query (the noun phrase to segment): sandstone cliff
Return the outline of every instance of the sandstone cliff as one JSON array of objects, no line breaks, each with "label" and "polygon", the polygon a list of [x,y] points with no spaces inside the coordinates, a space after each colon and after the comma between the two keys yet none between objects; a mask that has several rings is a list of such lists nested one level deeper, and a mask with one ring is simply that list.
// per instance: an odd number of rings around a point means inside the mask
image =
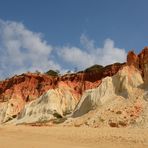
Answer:
[{"label": "sandstone cliff", "polygon": [[67,125],[80,126],[86,126],[99,127],[103,126],[118,127],[134,126],[139,127],[148,127],[148,95],[147,82],[148,76],[147,71],[148,57],[148,49],[146,46],[138,56],[132,51],[129,52],[127,56],[127,61],[126,65],[121,68],[115,75],[111,77],[107,77],[103,79],[101,84],[96,88],[89,90],[85,91],[80,101],[76,107],[72,115],[73,118],[68,119],[65,124]]},{"label": "sandstone cliff", "polygon": [[[12,120],[12,123],[29,123],[43,121],[48,121],[52,119],[61,118],[65,116],[65,114],[73,112],[71,116],[75,119],[70,123],[74,124],[77,119],[76,117],[86,118],[86,120],[82,120],[82,125],[87,122],[88,125],[97,126],[101,121],[103,125],[106,124],[112,126],[117,126],[121,125],[125,126],[130,125],[132,121],[137,122],[138,119],[141,123],[140,117],[143,113],[143,118],[147,117],[146,107],[148,93],[147,89],[148,79],[148,49],[146,46],[138,56],[132,51],[129,52],[127,56],[127,62],[122,64],[117,63],[104,67],[97,65],[93,66],[89,68],[84,71],[72,74],[68,74],[61,76],[57,77],[49,76],[45,74],[36,74],[28,73],[13,77],[7,80],[0,82],[0,122],[5,123]],[[115,112],[119,112],[119,114],[117,113],[115,117],[114,115]],[[93,115],[90,113],[93,112]],[[87,117],[90,119],[89,121]]]},{"label": "sandstone cliff", "polygon": [[7,109],[8,110],[3,113],[6,116],[1,119],[1,122],[5,122],[8,120],[12,119],[18,115],[23,109],[25,105],[26,104],[38,98],[49,90],[52,89],[57,89],[62,87],[69,88],[70,88],[70,93],[77,99],[77,103],[79,101],[84,91],[90,89],[95,88],[100,85],[102,78],[106,77],[107,76],[111,76],[115,74],[120,69],[123,64],[114,64],[104,67],[102,67],[98,70],[92,70],[85,72],[81,72],[73,74],[67,74],[63,76],[55,77],[44,74],[40,74],[28,73],[17,76],[15,76],[7,80],[0,82],[0,102],[2,103],[6,102],[5,103]]}]

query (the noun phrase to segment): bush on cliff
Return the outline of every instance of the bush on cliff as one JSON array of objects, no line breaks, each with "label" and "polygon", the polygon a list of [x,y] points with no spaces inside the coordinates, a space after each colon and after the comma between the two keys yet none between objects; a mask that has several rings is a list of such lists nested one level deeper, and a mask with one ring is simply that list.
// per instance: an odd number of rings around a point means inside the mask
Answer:
[{"label": "bush on cliff", "polygon": [[84,72],[90,72],[95,71],[99,71],[103,69],[103,66],[101,65],[96,65],[98,64],[94,65],[84,70]]},{"label": "bush on cliff", "polygon": [[50,70],[45,73],[46,74],[50,76],[58,76],[59,75],[59,71],[57,70],[58,71]]}]

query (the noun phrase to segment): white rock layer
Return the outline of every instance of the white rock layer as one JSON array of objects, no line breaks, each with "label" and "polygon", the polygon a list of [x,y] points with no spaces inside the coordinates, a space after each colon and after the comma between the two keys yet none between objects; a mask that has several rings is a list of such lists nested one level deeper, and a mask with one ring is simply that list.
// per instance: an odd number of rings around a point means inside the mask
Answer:
[{"label": "white rock layer", "polygon": [[111,101],[115,99],[117,99],[118,96],[121,96],[125,98],[126,99],[130,97],[131,99],[132,91],[133,89],[139,87],[144,83],[140,73],[138,70],[133,67],[127,67],[129,66],[125,67],[112,77],[107,77],[102,80],[102,82],[98,88],[94,89],[88,90],[83,94],[82,98],[78,104],[72,115],[73,117],[77,117],[83,115],[89,111],[95,108],[100,105],[104,105],[106,102]]}]

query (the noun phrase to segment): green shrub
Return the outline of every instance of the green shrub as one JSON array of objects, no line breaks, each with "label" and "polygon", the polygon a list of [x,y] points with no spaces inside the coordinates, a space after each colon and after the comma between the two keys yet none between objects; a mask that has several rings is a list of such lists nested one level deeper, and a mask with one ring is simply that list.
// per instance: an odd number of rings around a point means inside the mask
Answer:
[{"label": "green shrub", "polygon": [[103,66],[99,65],[95,64],[97,65],[94,65],[84,70],[84,72],[99,71],[103,69]]},{"label": "green shrub", "polygon": [[45,73],[46,74],[52,76],[58,76],[59,74],[59,72],[58,71],[50,70]]}]

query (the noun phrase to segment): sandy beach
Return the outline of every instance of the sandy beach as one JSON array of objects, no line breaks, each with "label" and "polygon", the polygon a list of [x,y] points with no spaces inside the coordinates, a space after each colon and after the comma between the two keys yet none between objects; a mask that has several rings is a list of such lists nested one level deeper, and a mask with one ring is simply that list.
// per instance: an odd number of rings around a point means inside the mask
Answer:
[{"label": "sandy beach", "polygon": [[116,148],[147,148],[148,146],[148,130],[144,129],[140,129],[116,128],[106,128],[98,129],[100,128],[78,127],[63,127],[59,126],[55,127],[41,127],[21,126],[1,126],[0,129],[0,148],[52,148],[86,148],[109,148],[107,147]]}]

